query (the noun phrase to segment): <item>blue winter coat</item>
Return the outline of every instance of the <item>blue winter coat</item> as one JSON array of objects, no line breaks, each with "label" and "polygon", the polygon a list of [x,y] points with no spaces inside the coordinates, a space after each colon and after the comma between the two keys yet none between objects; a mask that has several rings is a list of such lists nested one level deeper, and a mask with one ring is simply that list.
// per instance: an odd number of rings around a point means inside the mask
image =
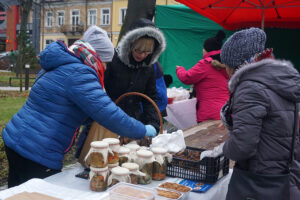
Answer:
[{"label": "blue winter coat", "polygon": [[6,145],[20,155],[47,167],[54,169],[61,169],[64,152],[69,146],[75,131],[89,116],[103,126],[108,129],[123,136],[137,138],[144,138],[146,130],[145,126],[140,122],[126,115],[120,108],[115,105],[102,89],[95,71],[90,67],[86,65],[78,58],[71,54],[63,44],[59,42],[54,42],[49,45],[41,52],[40,59],[40,63],[43,69],[47,71],[34,85],[31,90],[29,97],[24,105],[17,114],[14,115],[3,131],[2,136]]}]

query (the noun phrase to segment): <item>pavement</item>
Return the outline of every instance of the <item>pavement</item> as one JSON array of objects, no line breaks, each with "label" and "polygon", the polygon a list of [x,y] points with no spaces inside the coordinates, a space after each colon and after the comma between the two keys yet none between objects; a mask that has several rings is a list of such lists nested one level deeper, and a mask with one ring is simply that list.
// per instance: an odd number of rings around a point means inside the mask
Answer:
[{"label": "pavement", "polygon": [[[0,87],[0,91],[20,91],[20,87],[13,87],[8,86],[4,87]],[[25,91],[25,87],[23,87],[23,91]],[[30,87],[29,90],[31,89]]]},{"label": "pavement", "polygon": [[[0,87],[0,91],[19,91],[20,89],[20,87],[16,87],[6,86],[2,86],[4,87]],[[0,70],[0,72],[10,72],[12,71],[6,70]],[[25,91],[25,87],[23,87],[23,91]],[[29,90],[31,89],[30,87]]]},{"label": "pavement", "polygon": [[7,189],[8,187],[9,186],[5,185],[0,187],[0,191]]}]

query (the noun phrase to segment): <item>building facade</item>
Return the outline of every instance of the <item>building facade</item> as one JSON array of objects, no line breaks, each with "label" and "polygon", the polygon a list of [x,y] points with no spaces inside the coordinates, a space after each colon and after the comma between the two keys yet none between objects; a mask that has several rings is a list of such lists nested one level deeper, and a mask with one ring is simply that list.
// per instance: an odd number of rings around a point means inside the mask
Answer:
[{"label": "building facade", "polygon": [[12,2],[6,1],[0,1],[0,52],[6,51],[17,50],[17,38],[16,31],[17,25],[19,21],[19,9],[18,5],[13,5],[17,3],[18,2],[10,1]]},{"label": "building facade", "polygon": [[[58,1],[52,0],[43,0],[41,6],[41,13],[40,50],[44,49],[50,43],[59,39],[65,42],[67,46],[71,45],[76,40],[81,38],[85,30],[91,25],[96,25],[106,30],[114,45],[116,46],[121,28],[126,14],[128,0],[62,0]],[[179,4],[173,0],[157,0],[155,4],[160,5]]]},{"label": "building facade", "polygon": [[76,40],[81,38],[85,30],[91,25],[97,25],[104,29],[109,33],[111,32],[110,11],[111,13],[112,5],[111,0],[73,0],[65,1],[46,1],[42,2],[41,8],[42,8],[41,14],[40,49],[44,49],[48,44],[59,39],[66,43],[66,45],[70,45]]}]

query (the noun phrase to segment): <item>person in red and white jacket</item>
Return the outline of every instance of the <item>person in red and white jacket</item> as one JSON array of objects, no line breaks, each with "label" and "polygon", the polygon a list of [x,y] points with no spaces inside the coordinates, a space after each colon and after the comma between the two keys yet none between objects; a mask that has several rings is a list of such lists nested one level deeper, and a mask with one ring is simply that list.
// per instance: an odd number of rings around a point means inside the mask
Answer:
[{"label": "person in red and white jacket", "polygon": [[212,119],[216,120],[220,120],[220,111],[222,107],[229,98],[229,94],[227,81],[229,80],[229,77],[225,70],[224,66],[220,61],[220,57],[222,42],[225,37],[225,33],[222,31],[218,31],[217,35],[211,38],[206,39],[203,46],[203,59],[198,62],[195,66],[188,70],[181,66],[177,66],[176,71],[177,76],[181,82],[187,85],[194,85],[194,90],[196,91],[197,105],[196,103],[197,115],[197,123]]}]

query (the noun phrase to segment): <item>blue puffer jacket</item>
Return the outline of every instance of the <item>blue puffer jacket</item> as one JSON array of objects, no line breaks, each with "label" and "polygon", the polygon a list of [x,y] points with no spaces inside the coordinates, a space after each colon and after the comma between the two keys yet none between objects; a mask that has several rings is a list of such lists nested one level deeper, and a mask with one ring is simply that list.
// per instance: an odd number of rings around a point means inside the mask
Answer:
[{"label": "blue puffer jacket", "polygon": [[140,122],[126,115],[120,108],[115,105],[102,89],[95,71],[88,66],[84,65],[80,59],[69,53],[64,45],[58,42],[52,42],[46,49],[41,52],[40,63],[43,69],[47,71],[33,86],[28,99],[18,113],[16,113],[3,131],[2,136],[6,145],[22,156],[52,169],[61,169],[65,150],[69,147],[75,131],[83,122],[89,116],[103,126],[108,129],[123,136],[137,138],[144,138],[146,131],[145,126]]},{"label": "blue puffer jacket", "polygon": [[166,84],[165,84],[162,67],[161,66],[159,62],[156,62],[153,66],[154,68],[156,80],[157,99],[157,106],[158,106],[160,111],[162,112],[166,109],[168,101],[167,92]]}]

